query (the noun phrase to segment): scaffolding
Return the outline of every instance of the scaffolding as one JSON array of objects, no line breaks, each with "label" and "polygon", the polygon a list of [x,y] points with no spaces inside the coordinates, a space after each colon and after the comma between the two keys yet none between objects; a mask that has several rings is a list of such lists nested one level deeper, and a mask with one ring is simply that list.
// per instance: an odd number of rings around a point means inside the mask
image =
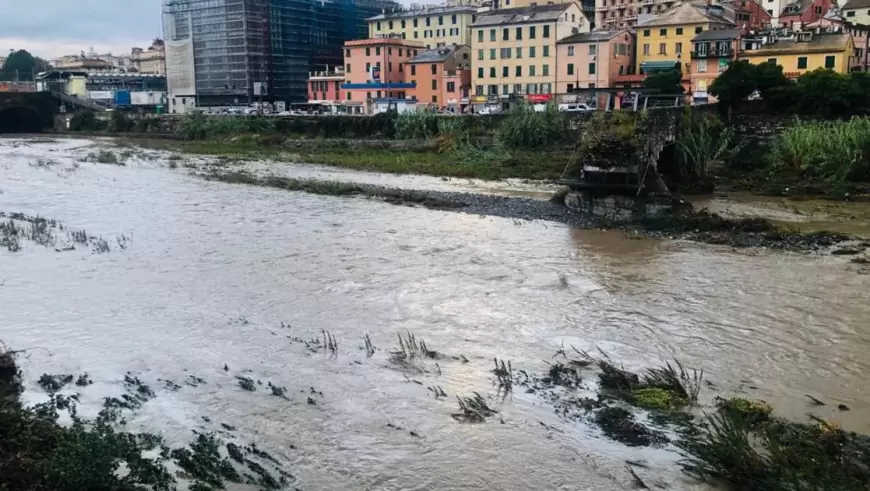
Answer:
[{"label": "scaffolding", "polygon": [[326,65],[343,65],[342,46],[345,41],[367,37],[367,19],[397,5],[391,0],[163,0],[164,36],[168,42],[192,39],[196,93],[199,105],[227,105],[237,103],[249,103],[264,97],[268,100],[303,101],[307,99],[306,80],[311,67]]}]

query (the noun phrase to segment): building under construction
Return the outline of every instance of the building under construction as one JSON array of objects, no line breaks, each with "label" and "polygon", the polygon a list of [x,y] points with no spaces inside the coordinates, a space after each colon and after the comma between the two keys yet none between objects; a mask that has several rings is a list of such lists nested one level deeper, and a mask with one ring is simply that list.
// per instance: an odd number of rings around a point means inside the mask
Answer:
[{"label": "building under construction", "polygon": [[[174,93],[173,80],[181,78],[192,81],[189,88],[195,93],[185,94],[197,106],[248,104],[259,100],[296,102],[306,100],[306,82],[309,71],[318,66],[342,64],[342,46],[345,41],[367,37],[367,25],[365,19],[397,5],[392,0],[163,0],[164,35],[167,42],[167,72],[170,96]],[[188,66],[192,56],[193,66]]]}]

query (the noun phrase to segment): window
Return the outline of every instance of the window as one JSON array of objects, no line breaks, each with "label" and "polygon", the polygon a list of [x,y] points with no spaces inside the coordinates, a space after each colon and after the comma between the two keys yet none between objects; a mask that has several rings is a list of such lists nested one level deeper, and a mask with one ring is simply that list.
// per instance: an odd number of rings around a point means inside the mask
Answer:
[{"label": "window", "polygon": [[567,87],[566,92],[568,93],[572,93],[574,89],[574,85],[572,84],[567,84]]},{"label": "window", "polygon": [[437,65],[435,64],[431,64],[431,74],[435,75],[437,72]]},{"label": "window", "polygon": [[649,29],[645,29],[643,32],[643,36],[645,37],[649,37],[650,35],[650,31]]},{"label": "window", "polygon": [[492,78],[496,78],[496,68],[494,67],[490,67],[489,72],[489,77]]},{"label": "window", "polygon": [[521,77],[522,75],[522,66],[517,65],[515,69],[515,76],[517,77]]},{"label": "window", "polygon": [[498,93],[498,85],[488,85],[488,93],[491,95],[497,95]]},{"label": "window", "polygon": [[589,83],[589,87],[590,89],[595,88],[596,88],[596,84],[594,83]]},{"label": "window", "polygon": [[544,64],[543,66],[542,64],[542,76],[548,76],[549,74],[549,66],[548,64]]},{"label": "window", "polygon": [[846,14],[847,17],[854,17],[855,15],[855,11],[847,11]]},{"label": "window", "polygon": [[502,69],[502,76],[505,77],[509,77],[509,67],[507,66],[503,66]]},{"label": "window", "polygon": [[391,30],[393,29],[393,21],[388,21],[388,29]]},{"label": "window", "polygon": [[529,58],[535,58],[536,56],[536,48],[535,46],[531,46],[530,48],[529,46]]},{"label": "window", "polygon": [[510,48],[501,48],[500,55],[501,59],[510,59],[512,54],[512,49]]},{"label": "window", "polygon": [[350,58],[351,56],[351,51],[350,49],[346,49],[345,52],[345,57]]},{"label": "window", "polygon": [[419,36],[419,34],[416,30],[413,34],[414,39],[417,39]]},{"label": "window", "polygon": [[593,44],[590,44],[588,47],[588,54],[593,56],[597,54],[597,46]]},{"label": "window", "polygon": [[513,93],[520,94],[522,93],[522,84],[514,84],[513,89]]},{"label": "window", "polygon": [[482,43],[483,41],[483,30],[478,30],[477,33],[477,41]]},{"label": "window", "polygon": [[346,94],[346,98],[347,100],[351,100],[352,99],[352,95],[351,92],[347,92]]},{"label": "window", "polygon": [[495,48],[491,48],[489,51],[489,59],[491,60],[495,60],[496,58],[496,50]]},{"label": "window", "polygon": [[550,26],[548,25],[544,25],[543,28],[543,32],[542,37],[545,38],[549,38],[550,36]]},{"label": "window", "polygon": [[517,40],[521,40],[523,39],[522,32],[522,27],[518,27],[516,28],[515,39]]},{"label": "window", "polygon": [[484,51],[481,49],[479,49],[478,52],[478,60],[484,60]]},{"label": "window", "polygon": [[371,65],[370,63],[366,63],[366,65],[365,69],[366,73],[369,73],[371,69]]},{"label": "window", "polygon": [[507,28],[503,28],[502,36],[502,40],[506,41],[509,40],[509,29]]},{"label": "window", "polygon": [[345,71],[345,73],[351,73],[351,66],[350,64],[346,64]]},{"label": "window", "polygon": [[438,96],[434,95],[432,97],[432,103],[436,103],[438,102],[437,97]]},{"label": "window", "polygon": [[370,56],[371,54],[370,47],[366,47],[365,50],[365,54],[366,56]]},{"label": "window", "polygon": [[819,14],[819,16],[822,12],[822,7],[820,6],[816,6],[814,9],[816,14]]},{"label": "window", "polygon": [[403,63],[399,63],[398,67],[398,71],[401,73],[403,73]]},{"label": "window", "polygon": [[573,46],[568,46],[567,51],[568,56],[574,56],[574,51],[575,47]]},{"label": "window", "polygon": [[534,65],[530,65],[529,68],[529,76],[536,76],[536,66]]},{"label": "window", "polygon": [[478,71],[477,76],[479,78],[483,78],[484,76],[484,68],[482,67],[478,67]]},{"label": "window", "polygon": [[418,19],[414,18],[416,19],[413,19],[413,27],[416,28],[418,27]]},{"label": "window", "polygon": [[388,47],[387,55],[388,53],[388,55],[392,55],[392,48],[390,47]]},{"label": "window", "polygon": [[517,47],[516,50],[516,58],[518,59],[522,58],[522,49],[521,47]]},{"label": "window", "polygon": [[536,26],[530,26],[529,29],[529,39],[535,39],[536,37]]},{"label": "window", "polygon": [[376,30],[379,31],[381,30],[381,23],[379,22],[377,22],[376,26]]},{"label": "window", "polygon": [[826,56],[825,59],[825,68],[834,68],[835,66],[835,59],[836,57],[832,55],[833,56]]},{"label": "window", "polygon": [[667,29],[665,28],[661,29],[660,30],[660,36],[667,36]]},{"label": "window", "polygon": [[454,25],[458,24],[457,23],[457,17],[454,13],[451,17],[451,23]]},{"label": "window", "polygon": [[650,55],[650,45],[648,44],[644,44],[643,47],[643,55]]},{"label": "window", "polygon": [[679,55],[681,55],[683,51],[682,50],[682,42],[677,42],[675,45],[675,53]]},{"label": "window", "polygon": [[437,90],[437,79],[433,79],[432,82],[432,90]]},{"label": "window", "polygon": [[502,86],[502,94],[504,95],[508,95],[509,93],[509,85],[505,84],[503,85]]},{"label": "window", "polygon": [[446,90],[448,93],[452,93],[455,92],[455,82],[447,82],[446,86]]},{"label": "window", "polygon": [[589,63],[588,70],[589,68],[589,75],[595,75],[596,73],[596,63],[592,62],[594,63]]},{"label": "window", "polygon": [[574,65],[573,63],[569,63],[568,65],[567,63],[567,75],[574,75]]},{"label": "window", "polygon": [[666,43],[660,43],[659,46],[659,53],[660,55],[664,55],[667,54],[666,47]]},{"label": "window", "polygon": [[484,89],[482,85],[478,85],[476,86],[475,87],[475,95],[480,96],[484,95]]},{"label": "window", "polygon": [[769,63],[773,65],[777,65],[777,59],[775,58],[770,58],[766,61]]},{"label": "window", "polygon": [[388,62],[387,72],[388,70],[388,72],[392,72],[392,62]]},{"label": "window", "polygon": [[426,25],[427,27],[431,26],[431,17],[427,17],[426,20]]},{"label": "window", "polygon": [[416,75],[416,65],[412,64],[411,67],[411,75],[414,76]]},{"label": "window", "polygon": [[377,91],[376,96],[376,98],[380,99],[381,97],[382,99],[382,93],[381,91]]},{"label": "window", "polygon": [[438,25],[443,25],[443,17],[444,16],[440,15],[438,17]]},{"label": "window", "polygon": [[375,48],[375,52],[376,56],[379,56],[381,54],[381,50],[379,46]]},{"label": "window", "polygon": [[496,41],[496,30],[494,29],[490,29],[490,41]]},{"label": "window", "polygon": [[701,26],[695,28],[695,34],[699,34],[703,31],[703,27]]},{"label": "window", "polygon": [[705,59],[699,59],[701,60],[697,60],[697,70],[699,73],[703,73],[707,71],[707,60]]},{"label": "window", "polygon": [[399,48],[398,53],[400,57],[403,56],[403,48]]},{"label": "window", "polygon": [[549,50],[550,46],[549,45],[545,45],[544,47],[543,45],[543,57],[549,57]]},{"label": "window", "polygon": [[405,20],[401,20],[400,23],[402,29],[404,29],[406,26],[406,22]]},{"label": "window", "polygon": [[676,28],[676,35],[678,36],[683,35],[683,28]]}]

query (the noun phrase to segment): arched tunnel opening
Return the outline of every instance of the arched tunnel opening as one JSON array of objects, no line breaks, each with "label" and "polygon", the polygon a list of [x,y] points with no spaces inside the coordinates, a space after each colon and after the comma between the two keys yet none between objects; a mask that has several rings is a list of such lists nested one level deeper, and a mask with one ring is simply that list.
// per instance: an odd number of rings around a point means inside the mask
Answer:
[{"label": "arched tunnel opening", "polygon": [[18,106],[11,107],[0,109],[0,134],[7,133],[30,133],[39,132],[44,129],[44,119],[36,109],[30,107]]}]

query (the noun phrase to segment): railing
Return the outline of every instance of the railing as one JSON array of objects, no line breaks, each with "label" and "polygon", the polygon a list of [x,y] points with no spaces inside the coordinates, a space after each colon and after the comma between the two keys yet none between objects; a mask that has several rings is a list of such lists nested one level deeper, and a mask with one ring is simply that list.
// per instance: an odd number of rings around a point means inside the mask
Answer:
[{"label": "railing", "polygon": [[654,3],[654,0],[642,0],[642,5],[646,6],[655,4]]},{"label": "railing", "polygon": [[61,101],[96,111],[107,111],[113,109],[115,105],[108,103],[104,103],[93,100],[83,99],[55,90],[49,90],[50,93],[61,100]]},{"label": "railing", "polygon": [[604,5],[599,5],[601,6],[596,6],[595,10],[598,11],[604,11],[608,10],[608,6]]},{"label": "railing", "polygon": [[734,50],[729,48],[724,50],[710,50],[702,52],[698,51],[691,51],[691,58],[694,59],[717,58],[722,57],[734,57]]}]

